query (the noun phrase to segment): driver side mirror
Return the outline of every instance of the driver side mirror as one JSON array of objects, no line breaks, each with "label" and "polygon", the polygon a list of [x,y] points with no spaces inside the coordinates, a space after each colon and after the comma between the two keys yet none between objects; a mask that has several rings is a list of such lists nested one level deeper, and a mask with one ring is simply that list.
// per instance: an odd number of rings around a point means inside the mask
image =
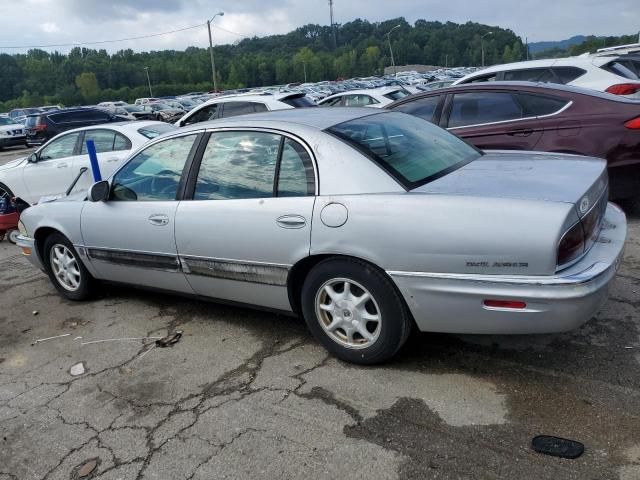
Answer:
[{"label": "driver side mirror", "polygon": [[39,156],[37,152],[34,152],[27,157],[28,162],[33,163],[37,163],[39,159]]},{"label": "driver side mirror", "polygon": [[108,181],[104,180],[92,185],[89,190],[88,195],[88,199],[92,202],[103,202],[108,200],[110,192],[110,185]]}]

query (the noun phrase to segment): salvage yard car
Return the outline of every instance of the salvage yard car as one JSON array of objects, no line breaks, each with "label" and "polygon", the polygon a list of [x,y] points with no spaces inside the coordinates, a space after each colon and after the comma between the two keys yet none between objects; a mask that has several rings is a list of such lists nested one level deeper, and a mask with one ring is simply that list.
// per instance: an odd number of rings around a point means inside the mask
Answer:
[{"label": "salvage yard car", "polygon": [[19,123],[7,116],[0,116],[0,150],[5,147],[20,145],[26,145],[26,136],[23,124]]},{"label": "salvage yard car", "polygon": [[403,346],[414,324],[422,331],[497,334],[556,332],[570,330],[586,322],[604,301],[619,264],[626,233],[625,213],[607,201],[607,172],[604,160],[558,154],[510,152],[482,152],[435,125],[407,114],[359,108],[283,110],[203,123],[161,136],[139,150],[108,180],[94,184],[88,192],[27,208],[22,215],[18,242],[32,263],[47,272],[58,293],[73,301],[89,298],[98,280],[107,280],[301,314],[315,337],[334,355],[347,361],[368,365],[388,360]]},{"label": "salvage yard car", "polygon": [[608,163],[610,183],[610,198],[616,200],[640,196],[640,102],[623,97],[588,89],[563,85],[526,82],[487,82],[483,83],[460,85],[407,97],[391,104],[387,108],[417,116],[447,129],[481,149],[499,149],[530,150],[576,154],[605,158]]},{"label": "salvage yard car", "polygon": [[[36,203],[42,197],[64,193],[70,186],[82,168],[91,166],[86,148],[86,140],[94,140],[102,175],[109,176],[127,159],[131,152],[151,139],[176,127],[155,121],[114,123],[76,129],[58,135],[36,151],[27,157],[15,160],[0,167],[0,195],[6,193],[10,197],[16,196],[30,204]],[[91,171],[86,171],[78,180],[74,191],[86,190],[92,183]]]}]

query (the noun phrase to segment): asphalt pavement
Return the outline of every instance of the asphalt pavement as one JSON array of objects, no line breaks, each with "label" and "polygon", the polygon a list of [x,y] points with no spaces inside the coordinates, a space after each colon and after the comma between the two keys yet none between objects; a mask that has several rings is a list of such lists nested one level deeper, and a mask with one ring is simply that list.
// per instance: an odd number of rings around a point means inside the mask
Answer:
[{"label": "asphalt pavement", "polygon": [[[138,290],[131,287],[104,286],[97,300],[77,304],[60,298],[44,274],[30,266],[15,246],[2,241],[0,248],[0,480],[92,478],[109,479],[404,479],[640,479],[640,212],[630,211],[628,243],[624,260],[605,307],[580,329],[564,334],[528,336],[463,336],[416,333],[394,361],[383,366],[363,368],[336,361],[314,342],[301,320],[250,310]],[[574,460],[541,455],[530,448],[531,439],[540,433],[582,441],[586,453]],[[155,347],[155,339],[179,330],[184,334],[173,347]],[[10,149],[0,153],[0,163],[26,151]]]}]

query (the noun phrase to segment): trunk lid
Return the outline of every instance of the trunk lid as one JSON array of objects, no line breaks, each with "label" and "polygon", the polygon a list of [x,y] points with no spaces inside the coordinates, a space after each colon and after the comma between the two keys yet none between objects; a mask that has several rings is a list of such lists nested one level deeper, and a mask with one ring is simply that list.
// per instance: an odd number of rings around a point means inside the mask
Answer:
[{"label": "trunk lid", "polygon": [[[575,205],[580,216],[584,215],[594,203],[598,201],[608,184],[606,160],[573,155],[538,152],[486,151],[485,155],[455,171],[436,180],[411,191],[417,193],[441,194],[522,199],[571,203]],[[585,195],[589,200],[584,200]]]}]

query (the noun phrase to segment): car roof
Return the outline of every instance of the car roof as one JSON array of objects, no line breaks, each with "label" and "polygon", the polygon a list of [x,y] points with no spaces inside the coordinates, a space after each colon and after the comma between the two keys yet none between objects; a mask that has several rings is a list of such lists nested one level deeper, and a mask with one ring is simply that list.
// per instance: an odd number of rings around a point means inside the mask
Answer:
[{"label": "car roof", "polygon": [[204,122],[181,128],[180,131],[196,131],[211,127],[248,127],[265,126],[274,127],[273,123],[298,125],[323,130],[335,125],[358,118],[384,113],[382,110],[360,107],[343,107],[341,108],[311,108],[289,109],[260,113],[250,114]]},{"label": "car roof", "polygon": [[159,124],[165,124],[165,122],[147,120],[140,120],[138,121],[128,121],[105,123],[80,127],[66,131],[64,132],[67,133],[97,129],[112,129],[124,133],[135,134],[141,128]]},{"label": "car roof", "polygon": [[294,96],[300,96],[305,94],[302,92],[291,92],[271,94],[272,93],[257,93],[243,93],[226,95],[215,97],[197,106],[199,107],[211,104],[232,101],[253,101],[266,103],[275,102],[279,102],[284,99]]}]

